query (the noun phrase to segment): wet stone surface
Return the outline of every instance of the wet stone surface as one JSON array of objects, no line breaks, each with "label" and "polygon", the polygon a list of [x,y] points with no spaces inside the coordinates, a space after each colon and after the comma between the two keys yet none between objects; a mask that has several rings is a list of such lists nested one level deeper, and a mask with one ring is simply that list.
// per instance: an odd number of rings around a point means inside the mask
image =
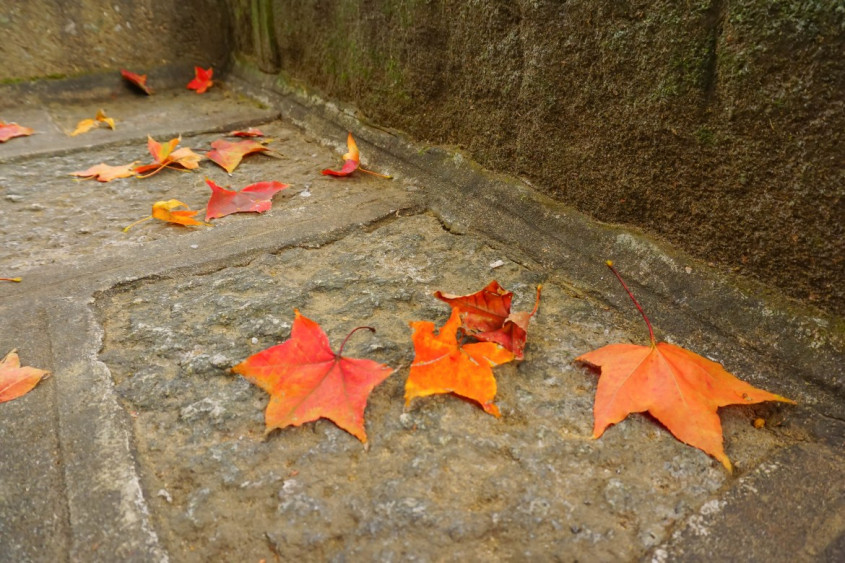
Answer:
[{"label": "wet stone surface", "polygon": [[[132,418],[142,480],[158,534],[170,555],[178,561],[222,560],[236,553],[239,560],[281,559],[456,560],[496,558],[634,559],[668,538],[675,523],[698,511],[729,479],[717,461],[681,443],[645,416],[633,415],[597,440],[590,440],[596,374],[571,362],[579,354],[613,341],[643,341],[644,334],[613,328],[629,326],[612,311],[571,291],[530,264],[518,264],[477,237],[449,234],[435,218],[425,214],[393,219],[321,247],[284,249],[241,266],[190,277],[138,282],[98,295],[97,312],[105,333],[100,359],[108,365],[121,400]],[[430,296],[436,289],[462,294],[480,289],[493,278],[515,293],[514,310],[530,310],[536,284],[544,283],[542,304],[531,324],[525,362],[497,367],[498,404],[504,416],[497,420],[469,402],[450,396],[423,397],[404,409],[403,387],[413,355],[408,321],[431,320],[439,326],[448,318],[448,307]],[[248,356],[288,338],[295,308],[321,324],[335,347],[357,325],[375,326],[377,334],[357,333],[347,345],[344,355],[373,358],[398,370],[373,391],[365,416],[369,447],[325,420],[264,435],[263,413],[268,395],[227,370]],[[752,467],[782,444],[776,434],[752,428],[747,407],[721,410],[728,453],[739,466]]]}]

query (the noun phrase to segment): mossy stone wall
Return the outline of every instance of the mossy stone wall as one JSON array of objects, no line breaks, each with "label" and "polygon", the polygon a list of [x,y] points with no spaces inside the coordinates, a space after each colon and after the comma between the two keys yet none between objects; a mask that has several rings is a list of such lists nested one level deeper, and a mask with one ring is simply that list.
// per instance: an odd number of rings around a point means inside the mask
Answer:
[{"label": "mossy stone wall", "polygon": [[845,0],[691,0],[687,1],[419,0],[242,0],[231,3],[236,22],[235,48],[239,56],[331,97],[354,104],[369,121],[404,130],[422,141],[460,146],[487,167],[521,176],[557,198],[601,220],[638,226],[722,267],[764,279],[790,295],[842,315],[845,311],[845,145]]}]

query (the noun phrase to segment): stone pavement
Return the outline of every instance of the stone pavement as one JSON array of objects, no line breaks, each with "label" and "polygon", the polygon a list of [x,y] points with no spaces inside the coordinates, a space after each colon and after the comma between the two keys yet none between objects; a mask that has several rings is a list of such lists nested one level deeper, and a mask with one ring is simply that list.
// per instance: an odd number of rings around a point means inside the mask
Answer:
[{"label": "stone pavement", "polygon": [[[845,393],[843,321],[795,305],[758,284],[723,274],[637,232],[592,222],[514,179],[489,174],[455,151],[418,145],[394,132],[360,123],[353,110],[304,95],[239,69],[204,97],[179,90],[144,98],[125,91],[58,104],[42,99],[0,108],[0,119],[34,126],[39,134],[0,145],[0,277],[21,276],[24,282],[0,284],[0,355],[18,347],[23,362],[54,372],[30,394],[0,406],[0,561],[553,560],[655,560],[832,561],[845,559]],[[664,338],[721,362],[743,380],[798,400],[798,406],[767,404],[721,409],[727,452],[737,468],[732,476],[701,451],[682,445],[647,416],[633,415],[597,440],[590,440],[596,374],[572,362],[577,355],[610,342],[647,340],[640,317],[602,263],[613,258]],[[368,448],[327,420],[262,436],[266,394],[227,370],[247,356],[288,337],[294,309],[321,323],[334,344],[361,323],[378,329],[348,342],[349,355],[369,357],[398,368],[372,395],[366,413]],[[515,309],[530,309],[538,282],[544,285],[541,307],[530,328],[525,361],[497,368],[499,421],[469,403],[446,395],[418,400],[405,410],[402,390],[413,355],[408,321],[445,322],[449,309],[430,295],[436,290],[469,294],[494,279],[516,293]],[[231,176],[207,161],[196,174],[168,170],[145,180],[75,181],[68,174],[100,162],[119,164],[146,159],[146,134],[162,141],[181,134],[182,144],[203,151],[224,132],[250,124],[261,126],[283,158],[250,155]],[[122,227],[147,214],[153,201],[175,198],[201,209],[209,197],[204,177],[239,188],[256,181],[275,180],[290,184],[265,215],[239,214],[193,229],[148,221],[123,234]],[[362,174],[342,179],[321,176],[320,169],[339,163],[348,129],[357,137],[365,166],[394,175],[391,181]],[[99,130],[70,139],[64,132],[101,107],[118,120],[117,131]]]}]

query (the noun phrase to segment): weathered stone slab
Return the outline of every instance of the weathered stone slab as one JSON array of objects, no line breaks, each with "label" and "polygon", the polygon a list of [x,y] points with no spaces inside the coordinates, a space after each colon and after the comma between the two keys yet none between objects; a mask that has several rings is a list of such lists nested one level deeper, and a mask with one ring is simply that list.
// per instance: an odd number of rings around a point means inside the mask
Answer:
[{"label": "weathered stone slab", "polygon": [[[519,264],[481,238],[449,234],[433,216],[398,217],[371,232],[361,231],[319,248],[294,248],[256,258],[251,263],[196,276],[128,285],[102,295],[97,310],[106,333],[101,358],[110,368],[116,388],[133,420],[144,487],[162,540],[173,558],[187,561],[216,559],[235,551],[243,558],[333,558],[456,560],[485,553],[494,558],[632,559],[665,539],[673,526],[709,500],[730,479],[721,467],[704,454],[680,443],[647,418],[635,416],[613,428],[599,441],[590,440],[595,373],[571,364],[576,355],[609,342],[641,337],[615,328],[616,313],[548,278],[531,262]],[[403,411],[403,386],[412,357],[409,320],[445,321],[449,308],[430,295],[437,289],[467,294],[495,278],[517,293],[515,309],[531,308],[536,284],[545,280],[543,302],[531,328],[525,362],[498,368],[500,421],[470,403],[448,396],[420,399]],[[230,366],[288,336],[294,308],[323,325],[335,346],[351,328],[364,324],[378,328],[374,336],[357,335],[346,347],[350,355],[371,357],[399,369],[373,393],[366,415],[370,449],[326,420],[262,436],[266,393],[227,371]],[[729,454],[740,467],[754,465],[783,443],[784,437],[749,425],[754,408],[726,409],[724,419]]]},{"label": "weathered stone slab", "polygon": [[780,561],[841,561],[845,544],[845,458],[843,451],[845,433],[842,422],[827,421],[838,428],[840,438],[835,445],[799,444],[777,453],[747,475],[741,477],[725,495],[707,502],[674,533],[668,543],[653,552],[653,561],[694,561],[739,560],[753,562]]}]

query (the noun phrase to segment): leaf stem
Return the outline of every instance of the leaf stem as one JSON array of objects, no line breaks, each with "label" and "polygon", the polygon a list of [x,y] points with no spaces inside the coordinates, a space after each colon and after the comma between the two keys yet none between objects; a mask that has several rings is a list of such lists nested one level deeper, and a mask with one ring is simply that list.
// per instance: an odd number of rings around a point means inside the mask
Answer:
[{"label": "leaf stem", "polygon": [[162,165],[157,168],[151,172],[147,174],[141,175],[137,175],[137,178],[142,179],[150,177],[158,173],[166,167],[166,165]]},{"label": "leaf stem", "polygon": [[539,306],[542,287],[542,284],[538,284],[537,289],[536,295],[535,304],[533,309],[529,315],[531,318],[537,311]]},{"label": "leaf stem", "polygon": [[650,338],[652,346],[656,346],[656,341],[653,329],[651,324],[643,309],[631,291],[613,265],[613,261],[607,260],[606,264],[616,277],[626,291],[645,321],[649,330]]},{"label": "leaf stem", "polygon": [[134,222],[123,229],[123,232],[128,232],[128,230],[134,226],[139,224],[145,221],[153,219],[152,215]]},{"label": "leaf stem", "polygon": [[366,169],[363,168],[359,166],[358,169],[359,171],[373,175],[379,177],[387,179],[392,179],[392,176],[382,174]]},{"label": "leaf stem", "polygon": [[0,278],[0,281],[19,282],[23,281],[22,280],[22,278],[18,277],[14,278]]},{"label": "leaf stem", "polygon": [[368,330],[375,334],[376,330],[374,327],[366,326],[360,326],[353,329],[346,337],[342,343],[339,350],[336,355],[336,357],[341,357],[344,348],[347,342],[352,335],[359,330],[364,329]]}]

